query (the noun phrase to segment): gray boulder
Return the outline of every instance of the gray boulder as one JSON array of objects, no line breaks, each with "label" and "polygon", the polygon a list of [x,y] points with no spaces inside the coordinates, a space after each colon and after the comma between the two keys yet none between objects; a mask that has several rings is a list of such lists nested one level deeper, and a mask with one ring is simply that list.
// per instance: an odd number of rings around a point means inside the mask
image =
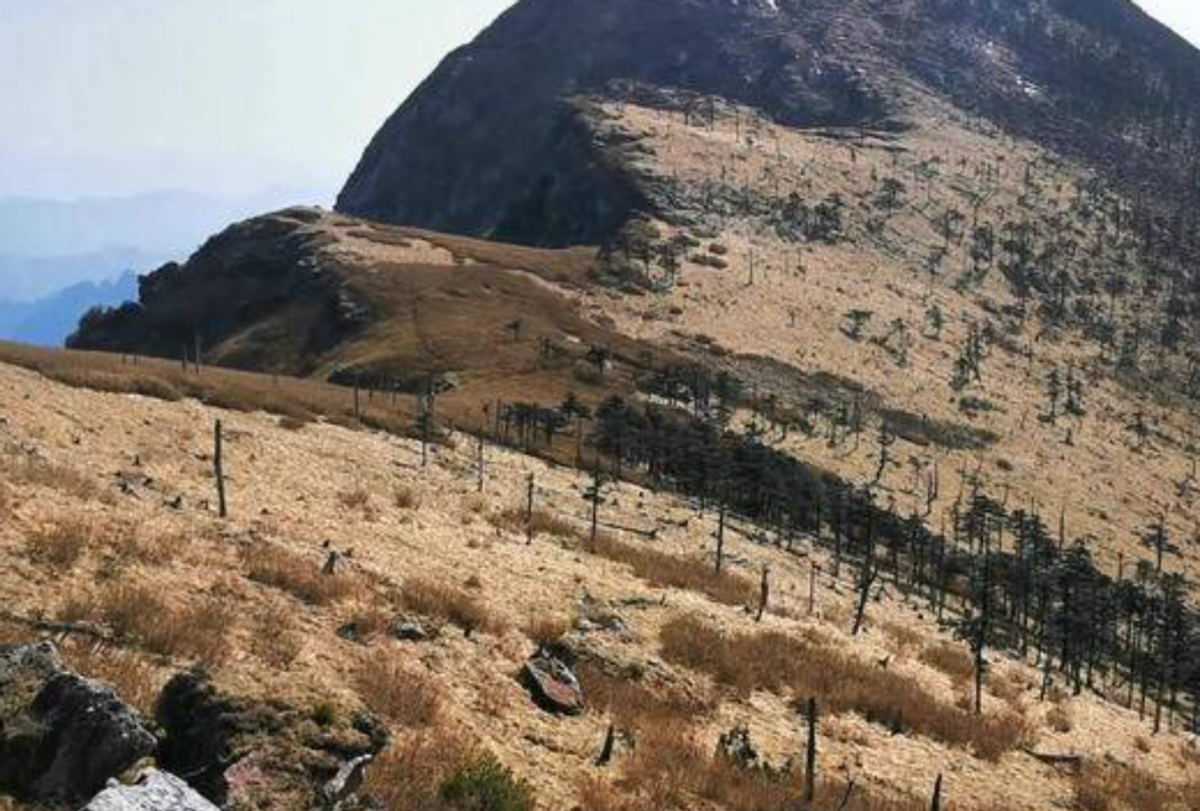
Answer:
[{"label": "gray boulder", "polygon": [[146,769],[131,786],[113,783],[90,801],[82,811],[219,811],[217,807],[192,789],[183,781],[171,774],[153,769]]},{"label": "gray boulder", "polygon": [[140,717],[111,690],[72,673],[63,666],[53,645],[47,644],[0,649],[0,790],[27,801],[52,804],[83,802],[97,793],[112,779],[155,751],[156,739],[143,727]]}]

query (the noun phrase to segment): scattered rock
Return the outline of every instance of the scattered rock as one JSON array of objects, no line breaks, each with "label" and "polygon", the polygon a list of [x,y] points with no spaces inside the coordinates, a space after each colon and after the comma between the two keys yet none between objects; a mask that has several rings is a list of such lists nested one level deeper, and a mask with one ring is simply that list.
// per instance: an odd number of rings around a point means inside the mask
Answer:
[{"label": "scattered rock", "polygon": [[195,791],[179,778],[171,774],[154,769],[148,769],[140,774],[134,783],[127,785],[113,783],[90,801],[82,811],[218,811],[217,807]]},{"label": "scattered rock", "polygon": [[391,629],[393,637],[401,641],[418,642],[427,641],[437,636],[437,631],[427,626],[419,620],[401,617],[394,622]]},{"label": "scattered rock", "polygon": [[28,802],[69,803],[85,801],[105,786],[108,781],[155,751],[156,739],[146,730],[137,714],[112,691],[66,670],[51,643],[0,649],[0,788]]},{"label": "scattered rock", "polygon": [[335,807],[354,796],[361,787],[365,776],[365,770],[374,760],[374,756],[367,754],[358,757],[344,764],[338,771],[335,777],[324,786],[322,792],[323,799],[331,807]]},{"label": "scattered rock", "polygon": [[717,756],[742,769],[756,769],[761,768],[760,757],[752,742],[749,730],[745,727],[737,727],[720,736],[716,752]]},{"label": "scattered rock", "polygon": [[573,672],[566,664],[557,658],[544,652],[540,652],[525,664],[522,673],[523,680],[537,705],[548,712],[567,715],[578,715],[584,711],[584,697],[582,688]]}]

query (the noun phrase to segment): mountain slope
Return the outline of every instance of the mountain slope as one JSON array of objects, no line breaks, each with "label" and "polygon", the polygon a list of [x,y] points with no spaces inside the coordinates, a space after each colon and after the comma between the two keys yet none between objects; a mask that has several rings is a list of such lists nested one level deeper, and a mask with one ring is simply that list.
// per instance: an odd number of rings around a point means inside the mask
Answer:
[{"label": "mountain slope", "polygon": [[1182,200],[1194,197],[1197,114],[1200,110],[1200,54],[1125,0],[1081,3],[1070,0],[908,0],[803,0],[684,0],[599,2],[595,0],[523,0],[472,43],[451,55],[379,132],[339,198],[338,210],[378,220],[543,244],[593,244],[610,237],[631,212],[647,208],[635,180],[610,158],[611,143],[595,138],[569,99],[583,95],[620,100],[612,82],[632,82],[694,94],[698,111],[713,97],[754,108],[776,123],[794,127],[827,125],[902,128],[919,123],[924,113],[911,100],[931,97],[949,102],[1043,146],[1083,160],[1129,188]]}]

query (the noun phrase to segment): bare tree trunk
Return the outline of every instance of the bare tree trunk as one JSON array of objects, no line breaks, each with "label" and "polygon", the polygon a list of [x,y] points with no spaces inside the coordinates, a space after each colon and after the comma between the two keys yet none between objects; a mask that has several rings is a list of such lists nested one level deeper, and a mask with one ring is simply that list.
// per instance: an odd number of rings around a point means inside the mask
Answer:
[{"label": "bare tree trunk", "polygon": [[223,469],[223,430],[221,421],[217,420],[215,425],[214,438],[214,470],[217,490],[219,514],[220,518],[226,518],[228,514],[227,508],[225,484]]}]

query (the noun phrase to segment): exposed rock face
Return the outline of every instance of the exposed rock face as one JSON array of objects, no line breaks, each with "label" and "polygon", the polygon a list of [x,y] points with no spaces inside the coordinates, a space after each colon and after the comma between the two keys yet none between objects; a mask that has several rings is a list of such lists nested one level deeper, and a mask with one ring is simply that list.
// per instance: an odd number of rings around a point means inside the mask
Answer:
[{"label": "exposed rock face", "polygon": [[699,115],[710,96],[749,105],[782,124],[901,127],[910,121],[907,100],[924,93],[941,98],[1131,182],[1164,184],[1178,195],[1190,194],[1188,169],[1193,166],[1200,105],[1200,54],[1124,0],[794,0],[522,0],[471,44],[453,53],[383,126],[340,196],[338,210],[380,220],[531,243],[555,245],[603,242],[635,213],[654,206],[616,142],[599,135],[593,109],[570,100],[585,96],[620,100],[631,83],[696,93]]},{"label": "exposed rock face", "polygon": [[386,743],[386,733],[371,719],[364,717],[330,720],[322,725],[300,710],[282,703],[247,700],[226,695],[200,673],[183,673],[165,687],[156,716],[166,735],[157,754],[162,767],[186,776],[193,787],[214,803],[242,808],[280,808],[307,807],[318,800],[324,786],[342,771],[345,764],[367,755],[374,756]]},{"label": "exposed rock face", "polygon": [[97,795],[85,806],[84,811],[218,811],[217,807],[193,790],[183,781],[171,774],[153,769],[149,769],[141,774],[132,785],[113,784]]},{"label": "exposed rock face", "polygon": [[115,693],[64,669],[52,645],[45,644],[0,650],[0,789],[33,802],[57,803],[86,801],[111,779],[154,751],[156,742],[136,714]]}]

